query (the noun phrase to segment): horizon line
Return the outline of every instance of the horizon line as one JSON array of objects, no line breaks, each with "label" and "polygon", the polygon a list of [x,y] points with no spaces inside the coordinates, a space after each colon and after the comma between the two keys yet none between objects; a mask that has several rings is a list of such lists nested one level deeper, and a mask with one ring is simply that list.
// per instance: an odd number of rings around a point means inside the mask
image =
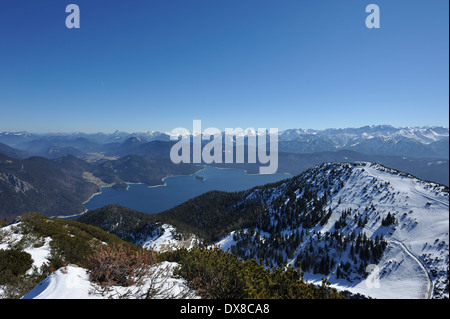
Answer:
[{"label": "horizon line", "polygon": [[[0,131],[0,134],[8,133],[15,134],[25,134],[23,133],[38,135],[44,135],[49,134],[53,135],[60,134],[84,134],[88,135],[99,134],[110,135],[120,133],[128,134],[153,133],[157,133],[170,134],[170,131],[162,130],[151,130],[133,131],[133,132],[117,129],[113,131],[83,131],[79,130],[67,131],[51,131],[41,132],[22,130],[10,130]],[[298,130],[320,132],[320,131],[333,130],[359,129],[363,128],[390,127],[396,129],[417,129],[436,128],[440,128],[449,129],[449,126],[441,125],[426,125],[418,126],[420,125],[397,126],[389,124],[375,124],[373,125],[354,126],[342,127],[330,127],[322,129],[306,128],[290,128],[279,130],[280,133],[291,130]],[[241,128],[245,130],[253,128],[254,127]]]}]

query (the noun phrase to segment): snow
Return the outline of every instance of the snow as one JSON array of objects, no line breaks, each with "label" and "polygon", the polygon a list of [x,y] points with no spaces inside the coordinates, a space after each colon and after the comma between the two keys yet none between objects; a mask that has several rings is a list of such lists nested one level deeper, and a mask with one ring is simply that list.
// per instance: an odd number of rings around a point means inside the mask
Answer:
[{"label": "snow", "polygon": [[[342,208],[359,206],[363,207],[373,203],[378,213],[385,217],[388,212],[395,215],[399,223],[387,239],[390,244],[378,266],[381,270],[380,289],[365,289],[361,283],[353,287],[349,287],[350,291],[364,293],[370,296],[380,298],[430,298],[430,290],[434,283],[430,282],[430,276],[431,268],[439,269],[445,272],[449,262],[448,254],[449,232],[449,195],[436,185],[424,182],[410,176],[405,176],[382,170],[380,165],[368,165],[361,168],[355,169],[353,173],[354,179],[350,178],[346,185],[337,195],[343,198]],[[369,198],[353,195],[375,178],[377,185],[388,183],[389,185],[387,190],[380,192],[368,189]],[[365,230],[368,236],[373,236],[384,229],[377,224],[372,226],[370,221]],[[426,247],[427,254],[434,260],[433,268],[424,261],[424,252]],[[388,190],[395,195],[390,199],[383,199]],[[440,247],[429,245],[437,240],[444,244]],[[395,260],[397,267],[392,266]]]},{"label": "snow", "polygon": [[219,241],[215,243],[215,244],[223,250],[226,251],[229,249],[231,249],[232,246],[236,245],[236,241],[233,238],[235,231],[231,232],[231,233],[224,237]]},{"label": "snow", "polygon": [[106,291],[101,290],[100,287],[90,281],[88,271],[81,267],[74,265],[69,265],[58,270],[49,276],[22,298],[25,299],[112,299],[119,298],[125,294],[131,299],[138,299],[143,298],[148,289],[154,288],[156,291],[152,298],[156,299],[167,298],[176,298],[180,297],[187,298],[195,298],[196,296],[194,292],[188,289],[184,280],[171,277],[173,270],[178,264],[168,262],[164,262],[153,266],[154,270],[152,277],[145,281],[142,285],[126,287],[112,286]]},{"label": "snow", "polygon": [[21,222],[9,225],[0,229],[0,249],[6,250],[16,246],[20,244],[26,246],[22,249],[26,252],[30,254],[33,260],[33,267],[41,267],[44,263],[48,262],[48,258],[50,255],[50,243],[51,239],[50,237],[35,239],[37,238],[25,240],[24,235],[20,232]]},{"label": "snow", "polygon": [[185,240],[179,239],[176,238],[177,231],[175,227],[164,223],[161,227],[162,227],[163,231],[162,235],[156,238],[149,238],[140,245],[146,249],[151,249],[157,251],[164,251],[176,249],[182,247],[190,249],[195,245],[196,241],[195,235]]},{"label": "snow", "polygon": [[[443,292],[445,286],[448,282],[447,271],[449,263],[449,192],[441,185],[422,181],[411,176],[376,164],[366,163],[356,163],[351,166],[349,173],[345,170],[345,164],[332,164],[303,175],[313,185],[319,185],[317,180],[328,175],[327,168],[340,169],[342,173],[336,177],[336,181],[344,181],[343,186],[337,192],[333,191],[329,202],[325,209],[331,208],[333,212],[325,225],[315,227],[300,245],[290,262],[294,262],[301,249],[316,232],[322,234],[334,231],[334,226],[344,210],[351,209],[350,221],[357,213],[368,217],[368,221],[363,230],[368,238],[383,235],[388,245],[377,265],[372,265],[371,272],[364,281],[356,276],[349,280],[337,279],[333,270],[328,278],[334,287],[376,298],[413,298],[448,297],[448,292]],[[217,243],[226,251],[236,244],[232,232]],[[382,226],[380,221],[389,214],[394,215],[398,225]],[[319,283],[324,275],[305,273],[305,279]],[[268,202],[284,191],[286,185],[282,185],[272,191]],[[345,236],[349,234],[356,228],[355,223],[350,222],[343,230]],[[279,232],[284,235],[289,235],[293,230],[288,228]],[[350,260],[344,254],[339,261],[343,264]],[[329,185],[336,185],[333,181],[329,181]],[[370,283],[376,281],[376,285]]]},{"label": "snow", "polygon": [[23,299],[87,299],[100,298],[99,296],[89,293],[92,289],[86,269],[74,265],[70,265],[60,269],[50,275],[29,292]]},{"label": "snow", "polygon": [[51,248],[50,247],[51,237],[46,237],[44,243],[41,247],[29,247],[25,249],[24,250],[24,251],[30,254],[33,260],[33,266],[40,268],[42,265],[48,262],[48,259],[46,259],[50,256],[50,252]]},{"label": "snow", "polygon": [[[89,271],[76,265],[69,265],[59,269],[51,274],[22,298],[27,299],[95,299],[118,298],[126,294],[127,298],[136,299],[144,298],[143,294],[151,288],[154,292],[153,299],[169,298],[197,298],[194,292],[188,288],[184,279],[173,277],[173,271],[178,265],[177,263],[163,262],[151,266],[149,274],[141,284],[128,287],[113,286],[103,293],[99,286],[89,281]],[[38,268],[49,261],[51,237],[37,238],[22,233],[21,221],[7,226],[0,229],[0,249],[9,249],[20,246],[23,250],[31,255],[34,263],[27,273],[32,274],[34,268]],[[180,244],[181,242],[174,239],[175,228],[164,224],[165,234],[155,241],[156,247],[161,249],[170,244]],[[4,292],[0,285],[0,299]]]},{"label": "snow", "polygon": [[[343,279],[329,278],[332,283],[331,287],[341,290],[347,290],[353,293],[358,293],[378,299],[424,299],[428,297],[428,278],[417,261],[404,251],[401,246],[397,245],[391,243],[379,264],[372,267],[368,277],[364,280],[352,282]],[[305,279],[316,284],[321,284],[321,276],[306,273]]]}]

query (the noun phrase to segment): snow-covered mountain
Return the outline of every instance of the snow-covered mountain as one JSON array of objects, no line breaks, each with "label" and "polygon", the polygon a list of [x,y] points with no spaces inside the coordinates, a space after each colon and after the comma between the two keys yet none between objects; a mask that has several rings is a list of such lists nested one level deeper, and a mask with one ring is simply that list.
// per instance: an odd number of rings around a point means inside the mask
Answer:
[{"label": "snow-covered mountain", "polygon": [[319,282],[321,277],[326,276],[336,287],[376,298],[437,298],[448,297],[449,239],[449,193],[446,187],[417,179],[409,175],[375,164],[366,163],[342,164],[331,163],[317,166],[276,187],[255,189],[245,195],[245,201],[257,200],[263,202],[265,209],[252,228],[236,229],[217,243],[224,249],[245,258],[262,259],[266,266],[288,263],[294,265],[299,261],[306,272],[305,278]]},{"label": "snow-covered mountain", "polygon": [[[395,127],[388,125],[376,125],[357,128],[329,129],[322,130],[304,129],[288,129],[279,131],[279,150],[284,152],[309,153],[324,151],[351,150],[368,154],[409,156],[418,157],[434,157],[449,158],[449,128],[436,126],[412,127]],[[153,141],[169,141],[172,132],[159,131],[135,132],[131,133],[116,131],[112,133],[85,133],[81,132],[67,133],[33,134],[26,132],[0,132],[0,143],[26,151],[34,151],[38,148],[48,147],[53,144],[63,147],[73,147],[85,152],[97,152],[102,150],[101,146],[117,143],[122,143],[131,138],[137,138],[148,142]]]},{"label": "snow-covered mountain", "polygon": [[332,128],[321,130],[288,129],[280,133],[280,140],[295,140],[307,136],[328,136],[338,147],[342,147],[357,140],[370,139],[374,138],[395,139],[407,138],[415,140],[424,144],[435,142],[449,136],[449,129],[447,128],[434,126],[435,127],[424,126],[426,127],[396,127],[388,125],[373,125],[357,128],[352,128],[334,129]]},{"label": "snow-covered mountain", "polygon": [[[347,149],[368,154],[375,154],[409,156],[422,157],[441,157],[448,158],[449,129],[442,127],[395,127],[387,125],[380,125],[376,126],[368,126],[356,128],[314,130],[290,129],[279,133],[280,151],[301,152],[331,151]],[[443,148],[442,143],[448,147]]]}]

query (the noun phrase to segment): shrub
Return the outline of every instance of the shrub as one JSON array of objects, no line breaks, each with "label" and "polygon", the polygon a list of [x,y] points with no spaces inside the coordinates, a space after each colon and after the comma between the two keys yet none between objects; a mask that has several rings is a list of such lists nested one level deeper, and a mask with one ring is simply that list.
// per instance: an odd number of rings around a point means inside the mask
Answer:
[{"label": "shrub", "polygon": [[210,249],[204,248],[195,248],[188,250],[183,248],[173,252],[166,253],[161,257],[171,261],[178,262],[180,266],[175,273],[188,281],[190,288],[195,289],[202,298],[221,299],[235,299],[258,298],[262,299],[281,298],[289,299],[300,298],[344,298],[335,290],[329,288],[329,283],[325,281],[318,287],[312,284],[307,284],[303,279],[303,273],[292,267],[281,267],[270,269],[266,269],[255,260],[240,260],[236,256],[217,248]]},{"label": "shrub", "polygon": [[10,249],[6,250],[0,250],[0,285],[4,285],[13,282],[17,281],[21,276],[25,275],[26,271],[32,267],[33,261],[30,254],[26,252],[16,249]]},{"label": "shrub", "polygon": [[88,256],[86,263],[90,276],[90,281],[100,284],[103,288],[114,285],[126,287],[130,286],[134,284],[139,284],[148,272],[150,266],[156,262],[157,258],[156,253],[142,249],[136,250],[124,245],[118,244],[117,245],[105,246],[98,249]]}]

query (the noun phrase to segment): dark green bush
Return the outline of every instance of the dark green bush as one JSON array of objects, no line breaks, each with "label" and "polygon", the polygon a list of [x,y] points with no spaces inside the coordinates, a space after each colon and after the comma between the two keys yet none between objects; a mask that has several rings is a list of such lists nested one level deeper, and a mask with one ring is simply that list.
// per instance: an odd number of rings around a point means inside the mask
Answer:
[{"label": "dark green bush", "polygon": [[218,249],[194,248],[190,250],[182,249],[166,253],[161,257],[169,261],[178,262],[181,266],[174,272],[188,281],[191,288],[196,290],[202,298],[223,299],[245,299],[249,298],[274,299],[313,299],[344,298],[335,290],[329,288],[329,284],[325,280],[320,287],[304,282],[302,272],[292,267],[281,267],[270,269],[266,269],[254,260],[242,260],[233,255]]},{"label": "dark green bush", "polygon": [[26,252],[16,249],[10,249],[6,250],[0,250],[0,285],[4,285],[13,282],[17,281],[21,276],[25,275],[26,271],[32,267],[33,261],[30,254]]}]

